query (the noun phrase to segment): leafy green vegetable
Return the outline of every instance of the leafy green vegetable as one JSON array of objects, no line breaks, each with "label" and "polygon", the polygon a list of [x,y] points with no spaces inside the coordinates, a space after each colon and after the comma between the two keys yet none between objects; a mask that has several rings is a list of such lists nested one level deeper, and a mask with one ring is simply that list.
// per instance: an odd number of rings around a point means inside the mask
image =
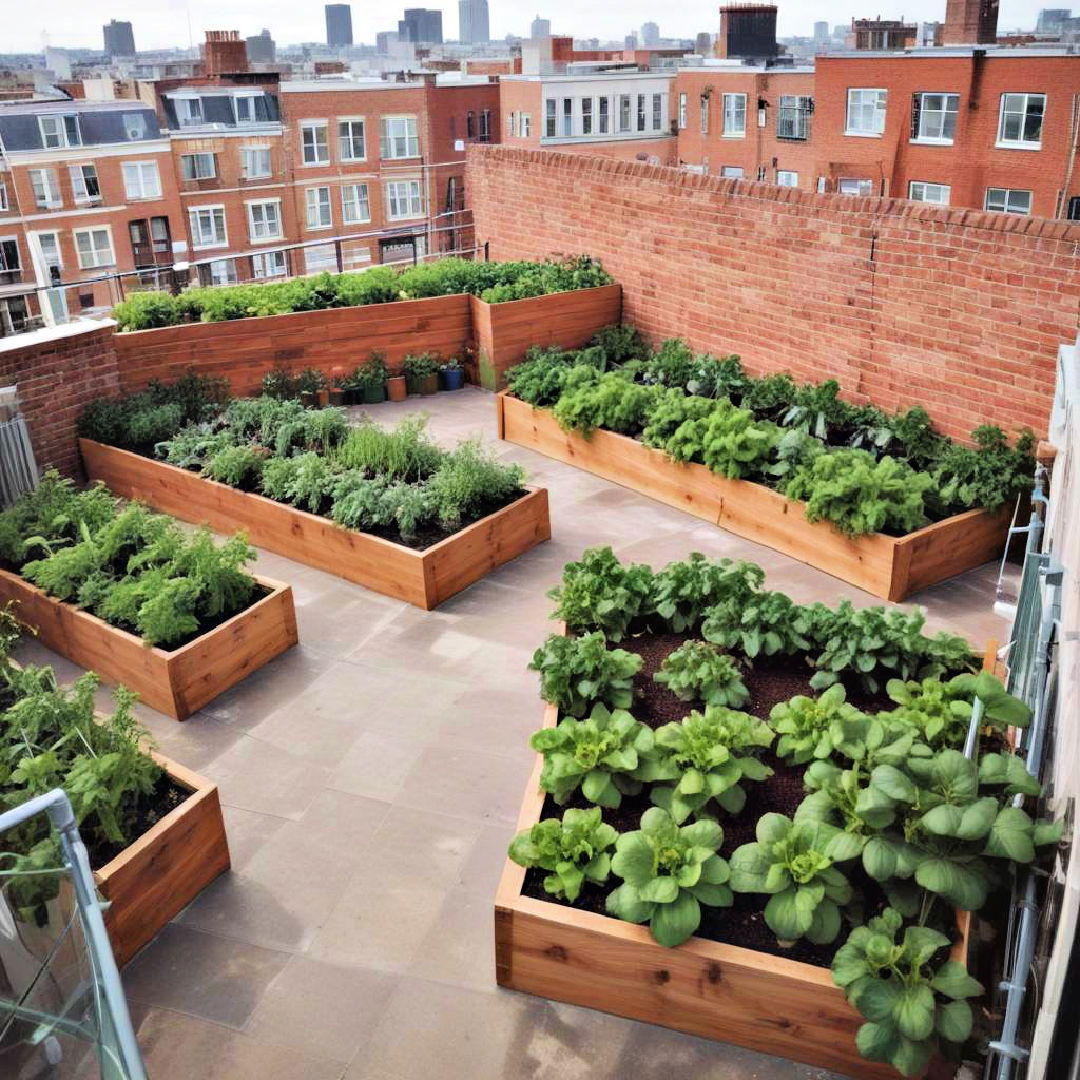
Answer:
[{"label": "leafy green vegetable", "polygon": [[657,672],[653,676],[654,680],[667,686],[676,696],[685,701],[702,701],[707,705],[741,707],[751,696],[743,681],[740,669],[732,657],[720,651],[718,647],[705,642],[690,640],[668,655]]},{"label": "leafy green vegetable", "polygon": [[712,471],[731,479],[759,475],[765,470],[771,450],[780,437],[776,430],[756,421],[750,411],[736,407],[727,399],[717,399],[708,413],[701,418],[684,421],[661,447],[674,461],[703,463]]},{"label": "leafy green vegetable", "polygon": [[846,691],[842,685],[836,683],[815,699],[801,694],[774,706],[770,714],[770,724],[780,737],[776,749],[777,754],[790,764],[802,764],[815,759],[827,758],[838,750],[848,752],[857,748],[865,734],[866,717],[846,700]]},{"label": "leafy green vegetable", "polygon": [[622,565],[609,546],[587,549],[579,561],[569,563],[564,567],[562,583],[547,594],[557,605],[551,617],[564,620],[570,629],[576,631],[600,629],[613,641],[620,641],[634,620],[653,611],[654,574],[649,567],[641,564]]},{"label": "leafy green vegetable", "polygon": [[798,605],[783,593],[767,591],[749,592],[723,601],[710,608],[701,625],[701,634],[705,639],[726,649],[738,649],[751,658],[810,650],[816,637],[815,631],[820,619],[819,611],[812,605]]},{"label": "leafy green vegetable", "polygon": [[632,682],[642,663],[641,656],[619,649],[609,650],[603,633],[598,631],[577,637],[552,634],[534,655],[528,667],[541,674],[541,698],[556,705],[561,713],[580,717],[586,714],[594,702],[604,702],[613,708],[625,709],[631,706],[633,698]]},{"label": "leafy green vegetable", "polygon": [[548,818],[517,834],[509,846],[508,855],[511,860],[526,868],[538,867],[548,872],[544,879],[544,887],[547,893],[573,904],[578,898],[584,883],[603,884],[609,877],[612,849],[618,835],[615,829],[601,820],[601,809],[597,807],[589,810],[567,809],[561,819]]},{"label": "leafy green vegetable", "polygon": [[707,610],[724,601],[741,601],[749,597],[764,581],[764,571],[756,564],[741,560],[737,562],[727,558],[709,559],[695,551],[685,560],[670,563],[655,575],[653,586],[653,605],[656,613],[677,633],[696,630]]}]

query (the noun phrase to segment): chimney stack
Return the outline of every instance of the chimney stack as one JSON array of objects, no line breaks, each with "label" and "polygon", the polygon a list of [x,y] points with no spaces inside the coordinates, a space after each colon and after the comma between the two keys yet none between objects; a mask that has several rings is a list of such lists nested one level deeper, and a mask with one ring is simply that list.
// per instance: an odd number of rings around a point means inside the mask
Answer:
[{"label": "chimney stack", "polygon": [[999,4],[998,0],[947,0],[946,16],[941,39],[942,45],[996,44]]}]

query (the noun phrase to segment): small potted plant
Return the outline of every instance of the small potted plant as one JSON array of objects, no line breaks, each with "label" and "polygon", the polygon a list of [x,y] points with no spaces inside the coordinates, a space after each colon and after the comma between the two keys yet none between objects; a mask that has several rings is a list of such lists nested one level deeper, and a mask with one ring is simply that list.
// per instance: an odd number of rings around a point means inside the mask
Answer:
[{"label": "small potted plant", "polygon": [[331,375],[331,381],[329,389],[329,404],[335,406],[343,406],[345,402],[346,393],[344,385],[344,374],[342,368],[338,367],[332,370]]},{"label": "small potted plant", "polygon": [[403,369],[407,384],[407,391],[411,394],[431,395],[438,391],[438,364],[431,354],[426,353],[418,355],[406,355],[403,364]]},{"label": "small potted plant", "polygon": [[297,391],[293,380],[286,369],[278,367],[267,372],[264,376],[262,382],[263,395],[280,400],[296,398]]},{"label": "small potted plant", "polygon": [[386,389],[389,400],[393,402],[400,402],[406,399],[408,391],[407,381],[404,374],[390,375],[386,381]]},{"label": "small potted plant", "polygon": [[325,379],[322,373],[316,369],[308,368],[301,372],[295,381],[295,389],[299,394],[302,404],[307,408],[313,407],[317,404],[319,392],[324,387]]},{"label": "small potted plant", "polygon": [[382,353],[374,351],[366,362],[358,368],[357,372],[361,379],[362,400],[364,404],[377,404],[386,400],[386,386],[389,372]]},{"label": "small potted plant", "polygon": [[459,390],[463,387],[465,373],[460,360],[456,358],[452,358],[438,366],[439,389],[443,391]]}]

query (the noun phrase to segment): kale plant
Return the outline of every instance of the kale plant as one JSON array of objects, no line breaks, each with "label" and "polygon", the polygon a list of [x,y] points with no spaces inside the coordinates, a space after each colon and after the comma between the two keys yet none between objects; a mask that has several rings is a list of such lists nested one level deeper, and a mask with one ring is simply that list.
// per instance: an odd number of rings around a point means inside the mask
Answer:
[{"label": "kale plant", "polygon": [[765,472],[770,454],[779,437],[776,429],[756,421],[749,410],[736,407],[727,398],[713,401],[711,410],[701,419],[687,420],[679,426],[661,447],[674,461],[702,463],[712,471],[731,479],[756,476]]}]

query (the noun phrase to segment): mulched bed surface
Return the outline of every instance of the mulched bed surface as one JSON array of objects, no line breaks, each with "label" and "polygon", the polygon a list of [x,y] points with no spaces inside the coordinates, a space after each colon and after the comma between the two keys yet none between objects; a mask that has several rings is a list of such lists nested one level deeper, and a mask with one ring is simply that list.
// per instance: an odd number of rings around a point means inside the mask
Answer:
[{"label": "mulched bed surface", "polygon": [[[834,944],[820,946],[801,940],[788,948],[781,948],[764,920],[763,910],[768,898],[765,894],[736,894],[731,908],[702,907],[702,922],[695,936],[827,968],[846,934],[843,930]],[[806,794],[803,784],[804,766],[787,766],[771,752],[765,752],[760,759],[775,771],[771,777],[762,782],[742,781],[748,796],[744,809],[736,816],[720,809],[718,817],[725,831],[720,853],[728,859],[737,847],[754,840],[754,824],[767,811],[791,816]],[[666,657],[694,634],[646,633],[610,645],[642,655],[643,665],[634,682],[636,702],[632,710],[634,717],[654,729],[685,717],[701,703],[684,702],[652,677]],[[752,696],[742,710],[765,719],[774,705],[798,694],[816,695],[808,683],[813,673],[801,656],[759,659],[743,678]],[[621,832],[638,830],[641,814],[652,805],[646,789],[640,796],[624,797],[618,810],[603,809],[603,819]],[[884,906],[884,898],[876,884],[863,874],[856,860],[841,867],[851,882],[865,893],[868,909]],[[586,885],[574,907],[603,914],[606,894],[620,882],[613,874],[606,886]],[[526,872],[522,893],[533,898],[560,904],[543,889],[544,870],[532,869]],[[892,705],[884,695],[868,695],[848,687],[848,699],[857,706],[874,712]],[[566,808],[591,808],[578,791],[564,807],[556,804],[550,795],[545,799],[542,817],[560,817]]]},{"label": "mulched bed surface", "polygon": [[[192,794],[189,790],[179,785],[167,774],[163,773],[153,791],[145,797],[140,797],[135,809],[136,820],[132,833],[132,842],[142,836],[170,812],[182,804]],[[101,869],[130,845],[99,844],[88,848],[89,862],[95,870]]]}]

